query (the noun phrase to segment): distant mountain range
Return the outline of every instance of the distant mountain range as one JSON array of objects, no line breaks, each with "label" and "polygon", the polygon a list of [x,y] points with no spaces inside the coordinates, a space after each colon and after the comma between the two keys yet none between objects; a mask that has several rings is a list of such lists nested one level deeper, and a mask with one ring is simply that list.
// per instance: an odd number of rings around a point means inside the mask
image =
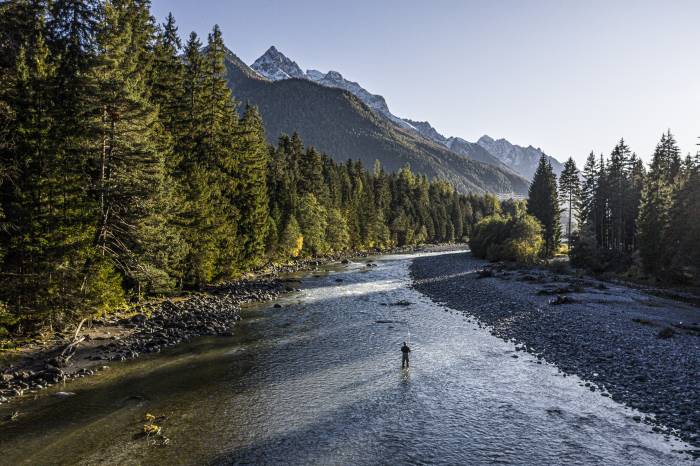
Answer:
[{"label": "distant mountain range", "polygon": [[[302,71],[298,64],[272,46],[249,67],[232,52],[227,53],[227,65],[230,84],[237,99],[257,105],[262,114],[269,140],[273,142],[282,133],[298,132],[304,141],[338,160],[359,159],[368,166],[378,159],[387,170],[396,170],[408,163],[415,172],[448,180],[462,192],[487,192],[525,194],[542,152],[530,146],[526,148],[511,144],[504,139],[495,140],[485,135],[476,144],[457,137],[444,137],[428,123],[401,118],[391,113],[384,97],[369,92],[357,83],[346,79],[337,71],[322,72],[317,70]],[[555,171],[560,171],[562,164],[550,157]]]}]

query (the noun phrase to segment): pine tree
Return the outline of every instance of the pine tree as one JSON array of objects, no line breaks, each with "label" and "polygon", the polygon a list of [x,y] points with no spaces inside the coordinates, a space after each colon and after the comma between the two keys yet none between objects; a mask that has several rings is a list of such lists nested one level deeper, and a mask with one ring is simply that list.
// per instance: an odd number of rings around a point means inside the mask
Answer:
[{"label": "pine tree", "polygon": [[183,99],[184,85],[184,64],[180,56],[182,46],[178,35],[174,17],[170,13],[166,22],[157,36],[153,56],[153,66],[149,77],[150,97],[152,102],[159,106],[159,120],[174,140],[174,150],[166,161],[166,165],[171,173],[178,169],[182,159],[183,148],[178,145],[185,126],[186,117]]},{"label": "pine tree", "polygon": [[236,151],[237,119],[234,100],[226,83],[224,61],[225,49],[219,28],[215,26],[208,38],[208,44],[204,56],[200,52],[201,44],[196,35],[192,33],[185,48],[185,64],[183,102],[185,121],[183,132],[176,139],[176,146],[181,152],[183,158],[178,171],[185,187],[187,200],[186,215],[189,225],[187,229],[191,247],[187,261],[188,265],[187,284],[199,287],[217,278],[231,277],[239,271],[242,257],[242,246],[237,240],[238,222],[240,217],[237,205],[239,160]]},{"label": "pine tree", "polygon": [[158,235],[150,228],[143,228],[159,210],[165,174],[165,155],[171,151],[170,141],[158,120],[158,109],[149,101],[145,73],[140,72],[143,55],[135,52],[144,48],[142,31],[134,35],[134,28],[143,28],[143,24],[134,19],[142,16],[135,11],[140,8],[136,2],[126,0],[105,3],[105,19],[99,35],[100,59],[93,71],[97,85],[97,106],[99,110],[99,132],[95,134],[100,152],[96,156],[95,193],[97,209],[94,245],[103,259],[107,259],[138,287],[162,275],[157,263],[144,263],[141,251]]},{"label": "pine tree", "polygon": [[238,236],[243,244],[243,265],[248,267],[260,265],[264,258],[265,242],[267,235],[269,206],[267,182],[268,156],[268,150],[261,118],[256,108],[247,106],[239,128],[238,142],[239,168],[237,175],[239,180],[238,195],[236,204],[240,211],[240,219]]},{"label": "pine tree", "polygon": [[0,230],[4,261],[3,269],[11,276],[11,282],[6,282],[2,290],[4,300],[10,304],[14,313],[19,315],[27,308],[43,313],[51,311],[54,303],[49,279],[55,271],[55,264],[48,260],[50,235],[52,219],[50,213],[53,206],[50,185],[53,174],[50,169],[51,151],[52,147],[50,138],[53,121],[51,117],[51,93],[50,84],[55,69],[49,60],[49,52],[43,38],[42,26],[39,20],[34,37],[18,53],[13,79],[3,91],[3,100],[15,109],[7,123],[8,143],[2,147],[3,175],[12,177],[1,185],[0,209],[10,222]]},{"label": "pine tree", "polygon": [[306,193],[301,198],[299,212],[299,222],[304,240],[303,248],[306,253],[311,256],[318,256],[326,253],[329,247],[326,241],[326,234],[327,222],[325,209],[318,201],[312,193]]},{"label": "pine tree", "polygon": [[583,168],[582,179],[580,186],[580,191],[579,204],[577,210],[578,215],[577,222],[581,226],[585,224],[593,222],[593,218],[595,206],[595,197],[598,181],[598,174],[595,155],[592,151],[589,155]]},{"label": "pine tree", "polygon": [[115,286],[118,278],[108,262],[98,262],[95,246],[97,204],[93,186],[86,186],[85,180],[95,180],[96,152],[101,127],[95,115],[100,115],[98,86],[93,69],[97,64],[99,51],[98,34],[103,24],[104,5],[96,0],[57,0],[50,3],[50,20],[47,26],[47,38],[54,54],[60,57],[53,82],[54,124],[51,134],[53,147],[51,191],[54,202],[53,237],[50,241],[52,248],[49,260],[60,266],[56,279],[61,302],[57,307],[66,312],[82,307],[96,306],[105,308],[120,301],[120,291]]},{"label": "pine tree", "polygon": [[458,241],[462,241],[464,237],[464,216],[460,200],[461,200],[459,195],[457,191],[453,191],[450,202],[451,218],[454,229],[454,239]]},{"label": "pine tree", "polygon": [[636,219],[629,216],[629,184],[631,168],[632,153],[622,138],[611,154],[607,171],[608,203],[610,211],[610,220],[608,236],[610,240],[610,248],[614,251],[621,252],[629,249],[626,233],[630,223]]},{"label": "pine tree", "polygon": [[556,177],[546,156],[543,153],[529,189],[527,207],[528,213],[532,215],[541,223],[543,228],[544,242],[542,253],[543,257],[550,257],[554,255],[558,249],[560,238],[560,216]]},{"label": "pine tree", "polygon": [[700,250],[697,246],[700,242],[700,224],[697,220],[700,216],[700,151],[694,160],[688,157],[679,172],[669,215],[670,219],[666,237],[670,275],[675,281],[700,283]]},{"label": "pine tree", "polygon": [[571,157],[564,163],[564,168],[560,176],[559,183],[559,196],[566,207],[567,215],[567,240],[570,244],[571,240],[572,226],[572,219],[575,215],[574,210],[579,205],[580,191],[580,187],[579,172],[574,161]]}]

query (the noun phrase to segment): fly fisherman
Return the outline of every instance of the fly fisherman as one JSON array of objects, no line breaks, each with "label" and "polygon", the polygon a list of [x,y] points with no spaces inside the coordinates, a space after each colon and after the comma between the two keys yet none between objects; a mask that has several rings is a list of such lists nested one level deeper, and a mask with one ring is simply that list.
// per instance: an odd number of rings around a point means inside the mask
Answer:
[{"label": "fly fisherman", "polygon": [[409,367],[409,354],[411,350],[407,345],[406,342],[403,342],[403,346],[401,347],[402,357],[402,368],[407,367]]}]

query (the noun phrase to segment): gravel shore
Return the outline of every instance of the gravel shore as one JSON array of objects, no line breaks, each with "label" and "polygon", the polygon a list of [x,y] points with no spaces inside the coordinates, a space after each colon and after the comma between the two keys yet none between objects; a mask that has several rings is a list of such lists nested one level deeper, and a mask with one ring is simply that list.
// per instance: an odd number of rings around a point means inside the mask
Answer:
[{"label": "gravel shore", "polygon": [[[290,289],[281,280],[268,278],[228,283],[199,295],[143,304],[130,309],[128,317],[112,317],[105,319],[92,319],[85,324],[75,339],[67,338],[23,348],[5,357],[6,361],[0,361],[0,404],[70,380],[93,375],[108,368],[111,362],[137,358],[142,354],[157,353],[166,348],[199,336],[210,335],[231,335],[235,323],[240,317],[240,308],[243,303],[269,300]],[[74,351],[66,346],[72,341],[76,342]],[[58,392],[68,397],[71,392]]]},{"label": "gravel shore", "polygon": [[[381,252],[344,253],[320,258],[300,259],[285,265],[271,265],[243,279],[210,286],[193,295],[186,295],[156,302],[149,302],[132,307],[125,314],[87,321],[78,334],[65,333],[48,340],[39,340],[0,355],[0,404],[36,393],[40,390],[75,379],[94,375],[109,368],[109,363],[133,359],[145,354],[157,353],[164,349],[200,336],[227,336],[232,334],[235,324],[240,318],[241,305],[245,303],[267,301],[277,298],[280,294],[296,290],[296,278],[279,278],[299,272],[310,272],[325,264],[362,258]],[[384,253],[409,253],[416,247],[401,247]],[[76,345],[66,353],[66,347],[73,341]],[[68,396],[71,392],[58,392]]]},{"label": "gravel shore", "polygon": [[695,447],[700,447],[700,309],[691,305],[656,297],[622,285],[602,282],[588,277],[577,277],[535,268],[510,269],[475,259],[469,252],[417,257],[410,266],[415,288],[435,301],[474,317],[489,327],[494,335],[507,340],[514,340],[520,349],[536,354],[538,358],[554,364],[563,372],[580,376],[588,388],[646,413],[638,422],[648,422],[656,432],[673,432]]}]

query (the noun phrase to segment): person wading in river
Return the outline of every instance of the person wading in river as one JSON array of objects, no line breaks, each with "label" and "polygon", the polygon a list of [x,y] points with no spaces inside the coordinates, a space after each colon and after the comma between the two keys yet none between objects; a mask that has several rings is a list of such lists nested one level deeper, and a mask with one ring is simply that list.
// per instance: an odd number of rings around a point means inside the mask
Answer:
[{"label": "person wading in river", "polygon": [[411,350],[407,345],[406,342],[403,342],[403,346],[401,347],[402,357],[402,368],[407,367],[409,367],[409,354]]}]

